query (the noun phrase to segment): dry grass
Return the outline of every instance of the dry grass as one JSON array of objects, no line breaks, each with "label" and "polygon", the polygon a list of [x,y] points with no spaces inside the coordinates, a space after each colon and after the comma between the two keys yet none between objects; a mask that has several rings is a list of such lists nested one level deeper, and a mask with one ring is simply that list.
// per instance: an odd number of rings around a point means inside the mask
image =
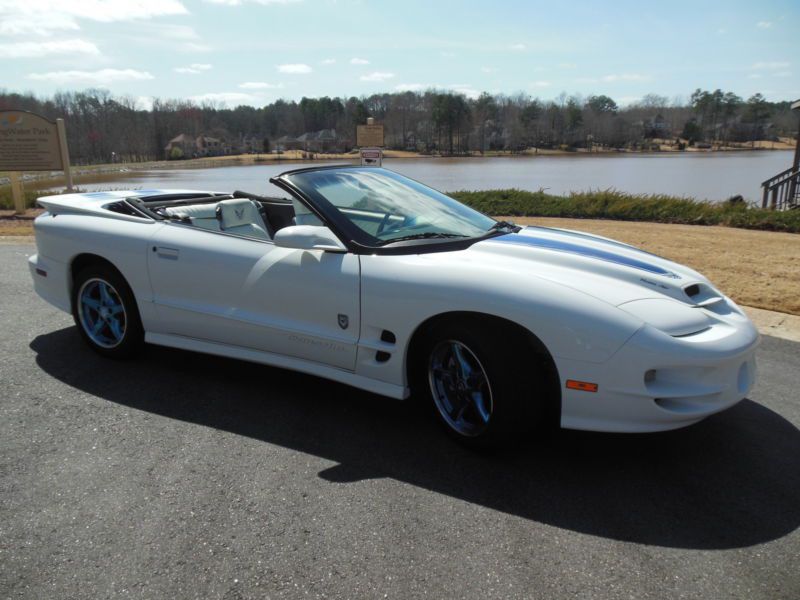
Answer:
[{"label": "dry grass", "polygon": [[[505,217],[519,224],[534,224],[580,230],[620,240],[686,265],[704,274],[722,290],[740,304],[800,316],[800,235],[739,229],[733,228],[615,221],[529,217]],[[0,219],[0,236],[29,236],[33,234],[32,221]]]},{"label": "dry grass", "polygon": [[724,292],[740,304],[800,316],[800,236],[793,234],[747,230],[733,228],[615,221],[527,217],[512,217],[508,219],[520,224],[534,224],[580,230],[620,240],[690,267],[704,274]]}]

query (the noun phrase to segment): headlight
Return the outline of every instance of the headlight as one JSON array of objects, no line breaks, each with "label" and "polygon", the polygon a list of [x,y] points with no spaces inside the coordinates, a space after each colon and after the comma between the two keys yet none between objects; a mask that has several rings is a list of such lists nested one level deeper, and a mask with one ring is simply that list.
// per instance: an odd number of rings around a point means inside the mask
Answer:
[{"label": "headlight", "polygon": [[707,329],[712,323],[700,308],[693,308],[674,300],[653,298],[630,301],[619,305],[618,308],[636,317],[658,329],[672,336],[686,336]]}]

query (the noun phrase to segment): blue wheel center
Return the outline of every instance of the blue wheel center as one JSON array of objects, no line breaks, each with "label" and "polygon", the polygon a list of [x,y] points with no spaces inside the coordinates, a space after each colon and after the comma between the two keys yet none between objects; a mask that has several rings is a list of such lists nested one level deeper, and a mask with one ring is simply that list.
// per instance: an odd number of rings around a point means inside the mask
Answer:
[{"label": "blue wheel center", "polygon": [[92,341],[103,348],[112,348],[118,345],[124,337],[126,325],[126,315],[123,303],[117,291],[108,282],[98,279],[91,279],[84,283],[79,295],[79,310],[80,320],[85,332]]}]

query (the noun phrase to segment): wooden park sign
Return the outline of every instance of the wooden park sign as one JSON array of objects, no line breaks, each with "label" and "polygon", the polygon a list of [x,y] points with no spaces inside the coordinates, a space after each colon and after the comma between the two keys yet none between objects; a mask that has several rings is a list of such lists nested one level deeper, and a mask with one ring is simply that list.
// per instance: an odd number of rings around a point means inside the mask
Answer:
[{"label": "wooden park sign", "polygon": [[24,202],[20,173],[24,171],[64,171],[68,190],[73,190],[64,122],[61,118],[51,121],[34,113],[18,110],[0,111],[0,171],[10,171],[10,180],[16,213],[24,212]]},{"label": "wooden park sign", "polygon": [[362,147],[384,147],[384,130],[383,125],[368,124],[366,125],[357,125],[357,146]]}]

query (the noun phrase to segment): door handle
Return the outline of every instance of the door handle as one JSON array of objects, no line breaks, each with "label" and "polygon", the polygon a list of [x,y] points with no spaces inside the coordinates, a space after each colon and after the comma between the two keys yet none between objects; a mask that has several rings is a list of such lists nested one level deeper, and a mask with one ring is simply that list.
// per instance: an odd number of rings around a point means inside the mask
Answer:
[{"label": "door handle", "polygon": [[175,248],[164,247],[160,246],[154,246],[152,251],[156,252],[158,257],[166,259],[177,260],[179,256],[179,250]]}]

